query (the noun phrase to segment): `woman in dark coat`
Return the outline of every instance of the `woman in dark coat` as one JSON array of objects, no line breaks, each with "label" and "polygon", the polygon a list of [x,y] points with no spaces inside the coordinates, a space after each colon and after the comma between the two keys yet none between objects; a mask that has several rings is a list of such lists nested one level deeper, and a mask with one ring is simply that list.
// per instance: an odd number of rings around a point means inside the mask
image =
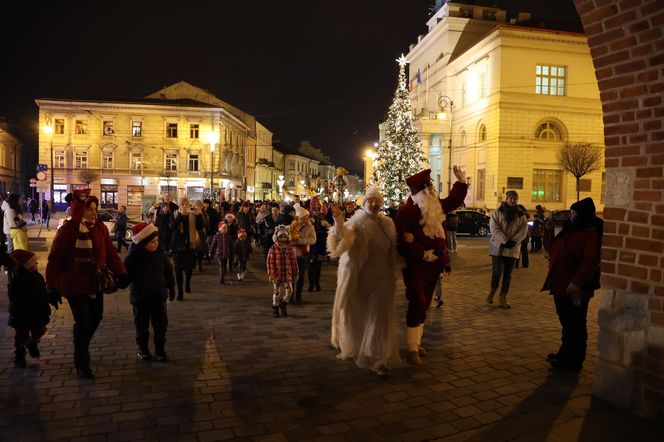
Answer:
[{"label": "woman in dark coat", "polygon": [[603,229],[603,221],[595,216],[595,207],[592,198],[586,198],[571,205],[571,219],[566,223],[562,231],[552,239],[550,246],[549,271],[542,290],[548,290],[553,295],[557,313],[562,327],[561,345],[558,352],[549,354],[547,359],[554,369],[580,371],[585,360],[587,335],[586,319],[589,300],[593,297],[594,291],[599,288],[600,266],[601,259],[600,254]]},{"label": "woman in dark coat", "polygon": [[161,245],[167,253],[170,251],[170,247],[172,236],[171,226],[172,226],[174,214],[169,203],[162,203],[161,207],[156,213],[154,223],[158,229],[159,239]]},{"label": "woman in dark coat", "polygon": [[198,233],[203,227],[203,220],[200,210],[192,208],[187,198],[180,199],[180,208],[174,213],[174,217],[171,224],[172,236],[170,249],[174,259],[176,279],[178,288],[177,301],[183,301],[183,273],[184,275],[184,291],[191,293],[191,286],[190,286],[193,270],[196,264],[198,250],[202,241]]}]

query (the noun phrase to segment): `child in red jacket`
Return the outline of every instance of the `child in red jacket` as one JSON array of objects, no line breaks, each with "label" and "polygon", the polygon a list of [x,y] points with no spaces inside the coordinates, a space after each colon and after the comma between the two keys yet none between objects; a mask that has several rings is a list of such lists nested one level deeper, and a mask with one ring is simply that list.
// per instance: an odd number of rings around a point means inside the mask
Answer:
[{"label": "child in red jacket", "polygon": [[267,271],[269,281],[273,283],[273,299],[272,303],[273,313],[273,317],[279,317],[281,312],[281,316],[287,316],[287,309],[286,304],[289,300],[292,294],[292,284],[298,280],[299,272],[297,262],[293,248],[289,244],[291,240],[288,226],[280,225],[275,230],[273,237],[274,244],[269,250],[267,258]]}]

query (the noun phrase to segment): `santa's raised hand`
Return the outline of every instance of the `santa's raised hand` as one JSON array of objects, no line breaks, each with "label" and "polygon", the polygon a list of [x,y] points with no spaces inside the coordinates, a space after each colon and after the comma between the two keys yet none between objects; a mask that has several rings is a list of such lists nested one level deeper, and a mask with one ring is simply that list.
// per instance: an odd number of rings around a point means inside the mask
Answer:
[{"label": "santa's raised hand", "polygon": [[453,172],[458,181],[462,183],[466,183],[466,178],[465,174],[457,165],[453,166]]}]

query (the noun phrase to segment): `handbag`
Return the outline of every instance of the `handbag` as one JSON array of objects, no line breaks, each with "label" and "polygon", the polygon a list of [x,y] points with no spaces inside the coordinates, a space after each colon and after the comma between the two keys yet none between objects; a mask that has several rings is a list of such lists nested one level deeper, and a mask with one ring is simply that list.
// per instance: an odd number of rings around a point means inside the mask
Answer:
[{"label": "handbag", "polygon": [[95,291],[107,294],[115,293],[118,290],[113,272],[107,267],[97,268],[95,269],[93,282]]}]

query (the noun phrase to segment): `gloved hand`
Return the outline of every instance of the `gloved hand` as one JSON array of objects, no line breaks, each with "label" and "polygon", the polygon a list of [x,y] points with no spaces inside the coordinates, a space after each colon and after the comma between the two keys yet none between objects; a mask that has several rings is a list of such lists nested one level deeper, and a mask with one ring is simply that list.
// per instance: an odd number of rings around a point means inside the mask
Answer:
[{"label": "gloved hand", "polygon": [[59,304],[62,304],[62,298],[60,294],[57,290],[52,290],[48,292],[48,300],[49,304],[55,308],[56,310],[59,309]]},{"label": "gloved hand", "polygon": [[116,284],[119,289],[124,289],[128,287],[130,283],[130,280],[128,274],[124,273],[125,274],[120,274],[116,276]]},{"label": "gloved hand", "polygon": [[434,262],[439,259],[438,258],[434,253],[434,251],[435,250],[432,249],[424,251],[423,260],[427,262]]},{"label": "gloved hand", "polygon": [[511,240],[506,241],[503,245],[505,248],[510,249],[514,248],[516,244],[516,242],[515,241],[510,239]]},{"label": "gloved hand", "polygon": [[168,288],[169,300],[172,302],[175,298],[175,291],[174,287],[170,287]]}]

